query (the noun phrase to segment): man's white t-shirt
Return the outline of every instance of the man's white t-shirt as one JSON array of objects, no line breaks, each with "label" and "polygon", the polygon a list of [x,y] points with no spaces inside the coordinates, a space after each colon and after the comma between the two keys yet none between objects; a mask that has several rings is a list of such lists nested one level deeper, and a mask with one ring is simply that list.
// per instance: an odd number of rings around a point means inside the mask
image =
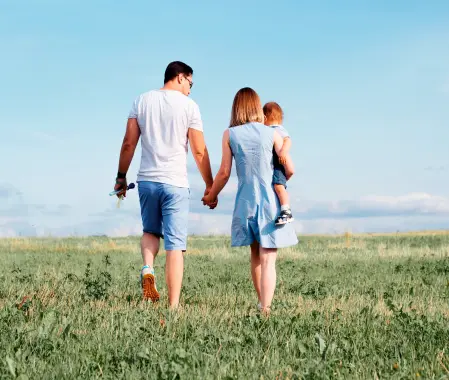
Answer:
[{"label": "man's white t-shirt", "polygon": [[203,132],[203,126],[198,105],[191,99],[178,91],[172,90],[153,90],[142,94],[136,99],[129,114],[129,118],[136,118],[141,132],[141,141],[142,153],[140,167],[136,181],[150,181],[168,184],[179,187],[189,187],[187,170],[188,134],[189,127]]}]

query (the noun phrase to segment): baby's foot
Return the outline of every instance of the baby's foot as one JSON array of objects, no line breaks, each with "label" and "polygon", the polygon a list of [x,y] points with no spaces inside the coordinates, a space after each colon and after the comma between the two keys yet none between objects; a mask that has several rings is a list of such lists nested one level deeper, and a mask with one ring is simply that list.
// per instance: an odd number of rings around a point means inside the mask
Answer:
[{"label": "baby's foot", "polygon": [[294,220],[292,213],[290,209],[286,210],[282,210],[279,216],[276,218],[275,225],[282,225],[293,222]]}]

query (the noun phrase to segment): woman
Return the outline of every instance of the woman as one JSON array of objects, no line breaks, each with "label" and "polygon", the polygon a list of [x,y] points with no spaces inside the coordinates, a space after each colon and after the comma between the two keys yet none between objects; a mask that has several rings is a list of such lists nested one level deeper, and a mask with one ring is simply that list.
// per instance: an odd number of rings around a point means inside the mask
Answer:
[{"label": "woman", "polygon": [[[277,249],[298,244],[298,240],[292,225],[288,224],[281,227],[275,226],[275,219],[281,209],[272,184],[273,172],[273,147],[278,154],[281,149],[283,142],[282,138],[275,130],[264,125],[264,115],[260,99],[256,92],[250,88],[243,88],[237,92],[233,103],[230,127],[223,133],[222,148],[223,153],[221,166],[209,194],[203,198],[203,203],[209,205],[213,208],[218,195],[224,187],[230,177],[233,157],[236,163],[238,182],[238,190],[235,201],[232,225],[232,246],[251,246],[251,272],[253,283],[259,299],[259,307],[265,314],[269,312],[276,285],[276,273],[275,264]],[[293,167],[288,166],[286,170],[288,179],[293,173]]]}]

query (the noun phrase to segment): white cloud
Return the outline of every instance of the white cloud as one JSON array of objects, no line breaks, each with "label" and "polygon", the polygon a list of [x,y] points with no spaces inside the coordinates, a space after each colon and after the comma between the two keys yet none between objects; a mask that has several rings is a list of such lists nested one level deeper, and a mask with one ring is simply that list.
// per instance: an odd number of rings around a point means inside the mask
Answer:
[{"label": "white cloud", "polygon": [[443,217],[409,216],[410,217],[396,216],[390,216],[386,217],[371,217],[343,219],[335,218],[327,218],[295,221],[295,229],[298,234],[341,234],[347,231],[355,233],[388,232],[422,230],[428,230],[449,229],[449,218]]},{"label": "white cloud", "polygon": [[[398,196],[382,195],[368,195],[355,199],[324,202],[309,200],[291,200],[296,230],[299,234],[306,233],[340,233],[347,230],[359,232],[449,228],[449,197],[424,193],[411,193]],[[140,235],[142,230],[138,201],[128,202],[119,209],[115,207],[103,211],[83,214],[81,209],[75,205],[39,205],[27,204],[18,190],[11,186],[1,185],[0,194],[3,198],[0,221],[0,237],[11,236],[69,236],[102,235],[117,236]],[[189,234],[230,234],[232,215],[237,185],[235,179],[231,179],[226,190],[220,195],[218,207],[213,211],[202,205],[200,200],[204,191],[201,186],[193,186],[189,220]]]},{"label": "white cloud", "polygon": [[336,218],[354,218],[367,217],[390,216],[422,216],[429,215],[440,216],[449,215],[449,198],[425,193],[412,193],[401,196],[388,196],[374,195],[366,196],[353,200],[344,200],[333,202],[319,202],[307,201],[298,203],[292,202],[297,213],[302,217],[309,219]]},{"label": "white cloud", "polygon": [[410,193],[410,194],[395,197],[391,196],[369,196],[361,198],[362,202],[366,206],[374,208],[377,207],[382,207],[385,209],[407,212],[412,211],[412,212],[423,213],[445,214],[449,213],[449,199],[439,196],[435,196],[425,193]]},{"label": "white cloud", "polygon": [[0,238],[4,238],[9,237],[9,238],[18,236],[17,235],[17,231],[16,231],[12,228],[0,227]]},{"label": "white cloud", "polygon": [[[295,219],[295,229],[298,234],[308,234],[312,233],[327,234],[341,233],[346,231],[359,232],[388,232],[414,230],[449,228],[449,198],[422,193],[412,193],[401,196],[380,196],[372,195],[349,201],[325,202],[293,202],[293,212]],[[190,229],[199,234],[229,234],[231,229],[232,214],[224,212],[219,206],[216,210],[205,213],[191,213],[191,225]]]},{"label": "white cloud", "polygon": [[230,234],[231,226],[232,216],[228,214],[222,214],[215,210],[213,211],[209,211],[207,214],[203,213],[190,213],[189,218],[189,232],[193,234],[202,235],[212,234],[219,235],[226,235]]},{"label": "white cloud", "polygon": [[141,234],[142,230],[142,224],[139,222],[135,222],[134,224],[132,223],[126,224],[128,223],[122,223],[119,225],[115,227],[113,227],[105,231],[105,235],[107,235],[113,237],[124,237],[132,235],[137,235]]}]

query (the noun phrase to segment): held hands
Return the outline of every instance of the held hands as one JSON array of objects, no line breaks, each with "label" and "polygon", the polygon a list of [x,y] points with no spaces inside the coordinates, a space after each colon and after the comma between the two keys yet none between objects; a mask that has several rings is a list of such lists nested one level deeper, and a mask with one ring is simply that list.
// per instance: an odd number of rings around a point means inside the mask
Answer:
[{"label": "held hands", "polygon": [[209,206],[210,210],[211,209],[217,208],[216,207],[218,203],[218,201],[217,199],[213,200],[210,195],[207,195],[202,198],[203,205],[208,206]]},{"label": "held hands", "polygon": [[209,194],[211,189],[209,186],[205,191],[202,199],[203,205],[208,206],[209,206],[210,209],[215,209],[218,204],[218,200],[217,198],[213,199],[212,198]]}]

